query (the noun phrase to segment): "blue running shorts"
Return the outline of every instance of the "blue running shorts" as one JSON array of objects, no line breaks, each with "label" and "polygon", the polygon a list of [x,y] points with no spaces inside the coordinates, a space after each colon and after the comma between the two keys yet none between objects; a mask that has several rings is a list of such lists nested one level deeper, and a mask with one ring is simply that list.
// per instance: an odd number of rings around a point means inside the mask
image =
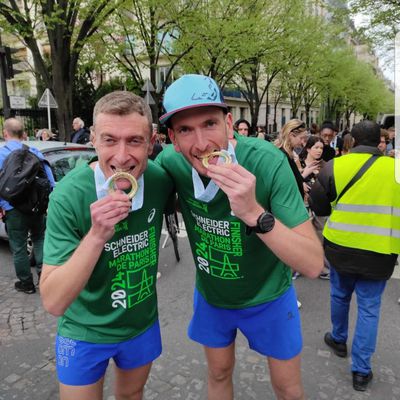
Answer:
[{"label": "blue running shorts", "polygon": [[67,385],[80,386],[92,384],[98,381],[105,374],[110,358],[113,358],[117,366],[122,369],[127,370],[143,366],[153,361],[161,354],[162,349],[159,320],[143,333],[133,338],[123,342],[112,344],[101,344],[82,341],[67,338],[57,335],[55,344],[56,366],[58,378],[61,383]]},{"label": "blue running shorts", "polygon": [[194,297],[194,313],[188,329],[188,336],[193,340],[205,346],[213,348],[221,348],[229,346],[236,338],[238,328],[248,340],[250,348],[265,356],[283,360],[291,359],[300,353],[302,348],[301,322],[297,305],[297,297],[294,289],[291,285],[286,292],[275,300],[255,306],[242,309],[227,309],[213,306],[206,302],[203,296],[195,288]]}]

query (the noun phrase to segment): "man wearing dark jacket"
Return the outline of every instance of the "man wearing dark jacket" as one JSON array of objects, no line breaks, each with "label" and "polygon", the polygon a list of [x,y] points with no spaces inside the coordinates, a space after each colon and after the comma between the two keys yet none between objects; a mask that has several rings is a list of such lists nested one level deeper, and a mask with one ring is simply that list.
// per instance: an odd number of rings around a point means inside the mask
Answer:
[{"label": "man wearing dark jacket", "polygon": [[324,121],[321,126],[320,135],[324,143],[322,158],[324,161],[328,161],[334,158],[342,155],[343,144],[343,140],[337,135],[337,129],[334,124],[330,121]]},{"label": "man wearing dark jacket", "polygon": [[[332,331],[325,334],[324,341],[338,357],[347,357],[347,348],[349,308],[353,291],[356,292],[358,313],[351,353],[352,361],[353,386],[355,390],[365,391],[373,376],[371,369],[371,359],[376,346],[381,299],[387,281],[393,273],[395,263],[400,250],[400,233],[398,222],[400,211],[400,185],[395,181],[394,160],[389,157],[382,156],[377,146],[380,141],[380,128],[376,123],[365,120],[354,126],[351,133],[355,140],[355,146],[349,154],[329,161],[319,175],[310,192],[310,206],[317,215],[330,215],[323,232],[325,254],[331,266],[331,311]],[[344,190],[355,175],[373,155],[374,161],[359,179],[355,181],[346,191]]]},{"label": "man wearing dark jacket", "polygon": [[72,125],[73,129],[73,133],[71,135],[71,142],[74,143],[85,144],[89,142],[90,140],[90,134],[86,128],[84,126],[84,121],[80,118],[76,117],[78,118],[74,118]]}]

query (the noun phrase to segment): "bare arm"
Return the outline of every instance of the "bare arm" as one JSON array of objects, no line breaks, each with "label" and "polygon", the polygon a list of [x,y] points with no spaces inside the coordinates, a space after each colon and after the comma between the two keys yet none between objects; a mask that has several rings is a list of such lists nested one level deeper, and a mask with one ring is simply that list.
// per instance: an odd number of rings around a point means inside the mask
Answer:
[{"label": "bare arm", "polygon": [[[307,221],[291,229],[287,227],[276,219],[275,227],[269,232],[264,234],[258,234],[259,238],[273,251],[275,255],[292,268],[304,275],[313,278],[317,278],[323,267],[323,252],[322,247],[310,222]],[[256,180],[255,176],[241,166],[237,165],[210,165],[208,171],[208,176],[213,179],[216,183],[227,195],[233,212],[239,218],[248,226],[255,226],[259,215],[266,210],[256,201],[255,190]]]},{"label": "bare arm", "polygon": [[65,311],[76,298],[87,283],[103,250],[105,243],[114,235],[114,225],[127,217],[131,206],[128,196],[123,193],[114,193],[106,197],[93,203],[90,208],[92,222],[92,226],[88,233],[83,239],[72,255],[65,264],[58,266],[44,265],[42,272],[40,283],[41,298],[45,309],[50,313],[57,316],[63,315]]},{"label": "bare arm", "polygon": [[322,270],[323,266],[323,250],[319,240],[310,221],[307,221],[291,229],[287,227],[279,221],[277,219],[275,225],[272,231],[265,234],[257,234],[260,238],[274,253],[274,254],[286,264],[302,274],[310,278],[317,278]]}]

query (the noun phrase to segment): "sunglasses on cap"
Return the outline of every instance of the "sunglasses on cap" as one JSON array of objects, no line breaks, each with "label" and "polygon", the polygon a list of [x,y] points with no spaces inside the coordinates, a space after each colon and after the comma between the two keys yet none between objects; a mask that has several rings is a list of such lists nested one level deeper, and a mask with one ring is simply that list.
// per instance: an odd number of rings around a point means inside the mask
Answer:
[{"label": "sunglasses on cap", "polygon": [[303,131],[306,127],[305,123],[302,123],[302,124],[294,128],[289,132],[294,133],[300,133],[300,131],[298,130],[303,129]]}]

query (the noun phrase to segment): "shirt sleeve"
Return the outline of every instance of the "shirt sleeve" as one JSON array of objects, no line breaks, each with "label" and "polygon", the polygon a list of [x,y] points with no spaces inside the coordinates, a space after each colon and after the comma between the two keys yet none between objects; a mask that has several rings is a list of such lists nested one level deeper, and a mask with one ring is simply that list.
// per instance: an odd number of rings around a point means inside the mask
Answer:
[{"label": "shirt sleeve", "polygon": [[56,187],[55,186],[55,180],[50,166],[45,162],[44,163],[44,168],[47,176],[50,182],[52,188]]},{"label": "shirt sleeve", "polygon": [[287,227],[292,228],[303,223],[309,219],[309,217],[302,198],[299,192],[295,178],[286,158],[287,157],[283,157],[281,163],[277,165],[275,172],[272,178],[272,184],[270,198],[271,213]]},{"label": "shirt sleeve", "polygon": [[79,245],[82,238],[78,231],[76,222],[75,221],[75,211],[70,207],[70,203],[64,199],[58,199],[53,191],[53,193],[50,197],[50,201],[48,209],[44,247],[43,263],[50,265],[57,266],[63,265],[68,260]]}]

